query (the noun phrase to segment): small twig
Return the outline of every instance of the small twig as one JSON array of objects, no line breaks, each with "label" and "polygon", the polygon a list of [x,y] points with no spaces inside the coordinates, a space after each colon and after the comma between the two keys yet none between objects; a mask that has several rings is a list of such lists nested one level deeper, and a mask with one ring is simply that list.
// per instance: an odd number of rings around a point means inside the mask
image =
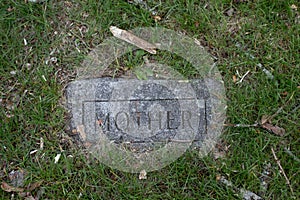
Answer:
[{"label": "small twig", "polygon": [[[284,107],[286,107],[293,97],[295,93],[295,91],[294,91],[288,100],[272,115],[267,117],[265,120],[266,122],[269,121],[269,122],[275,117],[282,111]],[[250,127],[261,127],[263,128],[261,123],[257,123],[253,124],[224,124],[224,126],[229,127],[247,127],[245,128]]]},{"label": "small twig", "polygon": [[300,159],[288,149],[285,147],[284,149],[286,153],[293,157],[294,159],[295,160],[299,162],[300,164]]},{"label": "small twig", "polygon": [[217,177],[217,180],[226,186],[229,187],[233,188],[234,191],[239,191],[239,192],[243,198],[243,199],[247,200],[250,199],[256,200],[260,200],[264,199],[253,192],[250,191],[243,188],[239,188],[233,185],[233,183],[225,178],[224,176],[219,176],[221,177]]},{"label": "small twig", "polygon": [[255,66],[258,66],[267,76],[267,78],[272,79],[274,79],[274,77],[270,71],[263,67],[264,66],[260,63],[259,63]]},{"label": "small twig", "polygon": [[242,82],[247,75],[249,74],[250,70],[248,70],[241,78],[237,83],[237,84]]},{"label": "small twig", "polygon": [[114,26],[110,26],[110,31],[112,32],[113,36],[129,43],[138,47],[139,48],[144,50],[152,54],[156,54],[156,49],[157,47],[153,44],[135,35],[128,31],[117,28],[119,27]]},{"label": "small twig", "polygon": [[[269,79],[274,79],[274,77],[271,72],[264,67],[263,66],[261,63],[259,63],[255,65],[257,66],[266,74]],[[245,53],[245,55],[246,55],[253,60],[254,58],[255,60],[255,56],[253,56],[250,52],[249,54],[248,50],[244,50],[244,46],[243,48],[242,45],[240,43],[236,43],[236,45],[235,46],[239,48],[239,49]]]},{"label": "small twig", "polygon": [[274,114],[267,118],[267,121],[270,121],[282,111],[284,107],[286,107],[289,102],[290,102],[293,97],[295,93],[295,90],[290,97],[284,104],[284,105],[281,106]]},{"label": "small twig", "polygon": [[251,125],[247,124],[225,124],[222,126],[231,127],[259,127],[261,126],[257,123],[253,124],[249,124]]},{"label": "small twig", "polygon": [[299,109],[300,107],[300,105],[298,105],[290,112],[292,113]]},{"label": "small twig", "polygon": [[289,180],[285,172],[280,163],[280,161],[277,157],[273,148],[271,146],[271,150],[275,160],[280,169],[286,180],[286,182],[288,185],[293,195],[294,195],[294,193]]}]

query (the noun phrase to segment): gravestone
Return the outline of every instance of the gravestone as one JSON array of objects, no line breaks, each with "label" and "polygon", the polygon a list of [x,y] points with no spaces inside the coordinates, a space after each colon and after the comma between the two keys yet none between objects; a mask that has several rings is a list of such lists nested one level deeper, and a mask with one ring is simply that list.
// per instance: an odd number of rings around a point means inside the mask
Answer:
[{"label": "gravestone", "polygon": [[187,80],[171,67],[158,63],[146,63],[138,69],[153,72],[144,80],[140,80],[133,76],[114,78],[103,77],[103,71],[118,57],[137,48],[115,38],[109,38],[100,46],[90,53],[89,57],[78,70],[78,79],[70,83],[67,89],[67,97],[71,120],[71,125],[78,133],[83,143],[88,150],[103,163],[119,170],[130,172],[151,171],[159,169],[171,163],[183,154],[192,144],[200,149],[199,153],[204,155],[212,149],[221,132],[225,116],[224,89],[222,79],[216,68],[210,55],[192,40],[167,29],[157,28],[141,28],[133,31],[136,35],[152,43],[159,43],[159,48],[180,55],[198,69],[202,77],[198,79]]},{"label": "gravestone", "polygon": [[200,142],[206,132],[207,121],[210,117],[209,101],[208,94],[204,85],[200,80],[186,81],[181,82],[172,80],[150,80],[144,81],[132,79],[125,79],[99,78],[97,79],[77,81],[69,85],[68,92],[68,100],[77,103],[72,105],[73,117],[73,127],[77,124],[84,124],[85,128],[85,133],[81,135],[88,144],[98,139],[99,135],[97,129],[100,127],[109,140],[117,144],[128,143],[135,147],[135,151],[144,151],[160,143],[164,143],[172,141],[181,134],[181,140],[186,141],[195,142],[200,145]]}]

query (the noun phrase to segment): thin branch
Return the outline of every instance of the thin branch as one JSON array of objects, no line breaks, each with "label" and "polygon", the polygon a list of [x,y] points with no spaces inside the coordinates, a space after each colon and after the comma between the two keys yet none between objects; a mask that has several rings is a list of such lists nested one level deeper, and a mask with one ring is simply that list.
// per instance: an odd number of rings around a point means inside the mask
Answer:
[{"label": "thin branch", "polygon": [[225,124],[222,126],[231,127],[259,127],[261,126],[257,123],[253,124],[249,124],[251,125],[247,124]]},{"label": "thin branch", "polygon": [[286,182],[288,185],[293,195],[294,195],[294,193],[289,180],[283,168],[280,163],[280,161],[277,157],[273,148],[271,146],[271,150],[275,160],[280,169],[286,180]]},{"label": "thin branch", "polygon": [[[293,97],[295,93],[295,90],[290,97],[276,112],[272,115],[266,118],[265,120],[266,122],[270,121],[269,122],[282,111],[284,107],[286,107]],[[227,123],[229,124],[225,124],[222,126],[231,127],[247,127],[245,128],[250,127],[260,127],[265,128],[260,125],[262,125],[261,123],[249,124],[233,124]]]},{"label": "thin branch", "polygon": [[284,149],[286,153],[293,157],[294,159],[295,160],[299,162],[300,164],[300,160],[295,154],[285,147]]},{"label": "thin branch", "polygon": [[293,97],[295,93],[295,91],[294,91],[288,100],[277,110],[274,114],[267,118],[269,119],[266,120],[270,121],[282,111],[284,107],[286,107],[289,102],[290,102]]},{"label": "thin branch", "polygon": [[127,42],[138,47],[139,48],[144,50],[152,54],[156,54],[156,48],[157,48],[154,44],[150,43],[147,41],[135,35],[128,31],[117,28],[119,27],[111,26],[110,29],[114,37],[118,38]]}]

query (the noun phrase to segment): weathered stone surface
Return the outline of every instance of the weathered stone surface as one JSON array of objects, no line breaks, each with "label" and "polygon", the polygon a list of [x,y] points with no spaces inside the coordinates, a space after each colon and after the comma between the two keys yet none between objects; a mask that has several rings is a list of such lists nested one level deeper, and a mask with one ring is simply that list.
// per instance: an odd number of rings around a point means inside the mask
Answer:
[{"label": "weathered stone surface", "polygon": [[210,116],[209,95],[205,86],[201,80],[184,81],[176,80],[150,80],[144,81],[132,79],[123,79],[100,78],[96,79],[81,80],[73,82],[69,86],[67,92],[68,101],[72,116],[72,126],[78,130],[81,135],[82,140],[87,143],[93,143],[99,140],[102,133],[112,142],[119,145],[124,144],[129,145],[131,149],[137,152],[143,152],[156,149],[169,142],[173,141],[178,142],[191,142],[195,140],[200,144],[205,135]]}]

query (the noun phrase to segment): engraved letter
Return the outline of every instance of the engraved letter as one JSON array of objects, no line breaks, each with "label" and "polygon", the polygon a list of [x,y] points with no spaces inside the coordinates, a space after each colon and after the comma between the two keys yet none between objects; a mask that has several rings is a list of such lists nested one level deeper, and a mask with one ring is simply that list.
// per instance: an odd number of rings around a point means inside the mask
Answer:
[{"label": "engraved letter", "polygon": [[[159,130],[161,130],[161,123],[162,125],[161,120],[161,111],[159,111],[158,114],[158,119],[154,119],[151,118],[151,113],[149,111],[148,116],[148,126],[149,130],[152,130],[152,122],[157,121],[159,126]],[[154,118],[156,117],[154,116],[152,116]]]},{"label": "engraved letter", "polygon": [[[115,117],[115,124],[117,129],[123,131],[127,130],[129,125],[129,117],[127,113],[125,112],[118,112]],[[119,121],[119,117],[122,113],[124,117],[120,118],[123,119],[120,124]],[[122,125],[123,127],[123,128],[121,127]],[[125,123],[125,128],[124,126]]]},{"label": "engraved letter", "polygon": [[[170,116],[173,116],[171,112],[172,111],[167,111],[167,129],[175,129],[179,127],[173,127],[170,125],[175,123],[174,122],[175,118]],[[173,121],[173,123],[170,122]]]},{"label": "engraved letter", "polygon": [[182,127],[184,130],[185,126],[185,122],[187,122],[188,126],[192,129],[193,129],[191,125],[190,118],[191,120],[192,115],[191,111],[182,111]]}]

